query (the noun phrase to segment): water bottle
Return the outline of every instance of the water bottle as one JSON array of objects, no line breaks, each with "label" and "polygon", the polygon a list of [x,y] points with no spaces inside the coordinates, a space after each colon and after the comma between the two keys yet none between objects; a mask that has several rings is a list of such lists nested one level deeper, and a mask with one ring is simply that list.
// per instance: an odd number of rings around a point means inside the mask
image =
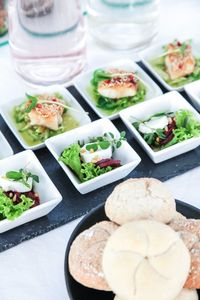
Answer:
[{"label": "water bottle", "polygon": [[8,7],[9,23],[9,41],[15,67],[18,74],[23,78],[30,83],[38,85],[65,84],[68,82],[83,69],[85,63],[86,45],[86,32],[83,18],[79,0],[10,0]]},{"label": "water bottle", "polygon": [[154,38],[158,31],[159,23],[159,10],[160,0],[88,0],[87,4],[89,28],[92,35],[99,41],[105,45],[117,49],[143,48]]}]

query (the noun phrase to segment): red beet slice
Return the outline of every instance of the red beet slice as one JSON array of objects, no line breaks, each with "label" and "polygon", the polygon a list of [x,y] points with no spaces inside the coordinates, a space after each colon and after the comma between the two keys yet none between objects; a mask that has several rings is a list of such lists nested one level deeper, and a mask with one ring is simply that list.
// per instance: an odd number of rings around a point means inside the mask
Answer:
[{"label": "red beet slice", "polygon": [[[15,205],[16,204],[17,204],[21,202],[21,198],[20,200],[21,195],[25,195],[27,197],[31,198],[34,202],[34,204],[30,207],[32,208],[39,205],[40,203],[40,199],[38,194],[33,191],[31,191],[23,193],[17,192],[9,191],[4,193],[6,194],[6,195],[13,200],[14,196],[15,197],[15,201],[13,201]],[[9,196],[12,194],[12,197]]]},{"label": "red beet slice", "polygon": [[103,159],[99,161],[96,163],[96,166],[99,166],[101,168],[105,168],[109,166],[113,167],[117,167],[121,166],[121,162],[120,160],[108,159]]},{"label": "red beet slice", "polygon": [[159,141],[160,146],[161,145],[164,145],[171,141],[173,139],[174,135],[172,132],[170,135],[169,135],[164,139]]}]

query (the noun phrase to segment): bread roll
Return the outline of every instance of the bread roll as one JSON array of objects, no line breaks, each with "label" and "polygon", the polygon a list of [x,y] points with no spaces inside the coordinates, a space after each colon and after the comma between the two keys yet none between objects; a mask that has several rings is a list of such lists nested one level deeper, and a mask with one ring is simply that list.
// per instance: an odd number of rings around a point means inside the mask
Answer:
[{"label": "bread roll", "polygon": [[196,290],[194,289],[186,289],[184,288],[181,292],[175,299],[176,300],[198,300],[198,295]]},{"label": "bread roll", "polygon": [[103,270],[106,280],[113,291],[119,298],[129,300],[165,300],[174,299],[181,291],[189,273],[190,265],[190,253],[177,233],[165,224],[149,220],[135,221],[126,224],[120,227],[112,234],[107,243],[103,255]]},{"label": "bread roll", "polygon": [[116,223],[121,225],[134,220],[147,219],[153,219],[164,223],[168,223],[172,220],[176,213],[176,208],[175,201],[173,197],[164,184],[160,181],[156,179],[150,178],[142,178],[138,179],[130,179],[116,186],[114,190],[108,198],[105,205],[105,212],[109,219]]},{"label": "bread roll", "polygon": [[[178,296],[174,299],[172,300],[198,300],[198,295],[196,290],[192,289],[183,289]],[[116,296],[115,296],[114,300],[123,300],[121,299]]]},{"label": "bread roll", "polygon": [[98,223],[87,230],[83,231],[80,235],[77,236],[72,245],[70,250],[69,257],[69,269],[71,274],[74,279],[83,285],[87,287],[96,289],[100,290],[111,291],[107,283],[106,283],[104,275],[102,269],[102,254],[106,243],[111,234],[119,227],[115,224],[107,221],[102,222]]},{"label": "bread roll", "polygon": [[190,270],[189,275],[185,284],[186,289],[187,288],[200,289],[200,241],[196,243],[195,243],[191,250],[191,266]]},{"label": "bread roll", "polygon": [[194,289],[200,289],[200,220],[192,219],[187,219],[183,220],[173,220],[169,225],[176,231],[180,234],[184,242],[190,251],[191,255],[191,267],[188,278],[185,284],[186,289],[187,288]]}]

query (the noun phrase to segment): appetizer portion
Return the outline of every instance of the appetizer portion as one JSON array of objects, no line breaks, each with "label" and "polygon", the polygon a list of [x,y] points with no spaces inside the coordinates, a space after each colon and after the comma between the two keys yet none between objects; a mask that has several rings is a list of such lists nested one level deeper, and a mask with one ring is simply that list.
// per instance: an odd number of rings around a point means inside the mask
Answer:
[{"label": "appetizer portion", "polygon": [[39,183],[39,177],[24,169],[20,169],[19,171],[10,171],[5,174],[0,176],[0,220],[6,219],[13,220],[20,216],[23,212],[40,204],[40,199],[38,194],[34,190],[34,182]]},{"label": "appetizer portion", "polygon": [[[158,151],[164,149],[173,145],[194,137],[200,137],[200,122],[196,120],[195,115],[190,111],[181,109],[175,112],[165,112],[157,113],[144,120],[138,120],[132,124],[137,130],[141,135],[147,143],[154,151]],[[134,120],[136,118],[132,117]]]},{"label": "appetizer portion", "polygon": [[179,87],[193,81],[200,79],[200,58],[195,58],[192,51],[192,47],[190,41],[181,42],[177,40],[172,41],[174,42],[168,44],[163,47],[163,53],[158,57],[154,59],[150,62],[153,67],[164,80],[170,85],[174,87]]},{"label": "appetizer portion", "polygon": [[91,91],[97,107],[108,112],[110,114],[120,111],[122,109],[140,102],[144,101],[146,93],[145,83],[140,79],[139,75],[135,72],[129,72],[124,70],[118,69],[98,69],[93,73],[93,77],[91,81]]},{"label": "appetizer portion", "polygon": [[119,139],[115,139],[114,134],[110,132],[106,133],[102,136],[90,138],[88,142],[78,142],[71,145],[62,152],[59,160],[69,167],[78,178],[81,182],[85,182],[108,172],[112,170],[121,166],[121,161],[113,158],[113,154],[122,144],[125,139],[125,132],[121,132]]},{"label": "appetizer portion", "polygon": [[15,107],[13,111],[13,115],[17,128],[28,145],[32,146],[43,142],[48,138],[72,129],[78,127],[79,123],[74,119],[70,113],[70,110],[76,110],[65,103],[62,95],[58,93],[54,93],[52,94],[43,94],[32,96],[27,94],[26,99],[23,103]]}]

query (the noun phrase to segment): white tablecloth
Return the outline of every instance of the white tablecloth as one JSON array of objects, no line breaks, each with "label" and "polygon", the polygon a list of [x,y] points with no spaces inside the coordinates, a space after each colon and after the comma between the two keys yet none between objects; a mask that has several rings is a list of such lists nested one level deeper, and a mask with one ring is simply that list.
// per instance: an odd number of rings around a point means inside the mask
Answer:
[{"label": "white tablecloth", "polygon": [[[44,235],[23,243],[11,249],[0,254],[0,300],[65,300],[69,299],[66,290],[64,278],[64,254],[69,236],[79,220],[77,220]],[[182,38],[194,38],[199,39],[200,17],[199,19],[200,5],[199,0],[161,0],[161,11],[160,32],[157,40],[162,41],[167,39]],[[1,102],[20,95],[27,90],[27,86],[15,73],[13,69],[8,46],[0,48],[0,100]],[[167,184],[172,191],[175,198],[182,200],[200,208],[200,167],[168,181]],[[127,52],[113,51],[101,47],[89,38],[88,45],[88,66],[95,66],[101,62],[105,62],[126,56],[136,59],[138,55],[132,51]]]}]

